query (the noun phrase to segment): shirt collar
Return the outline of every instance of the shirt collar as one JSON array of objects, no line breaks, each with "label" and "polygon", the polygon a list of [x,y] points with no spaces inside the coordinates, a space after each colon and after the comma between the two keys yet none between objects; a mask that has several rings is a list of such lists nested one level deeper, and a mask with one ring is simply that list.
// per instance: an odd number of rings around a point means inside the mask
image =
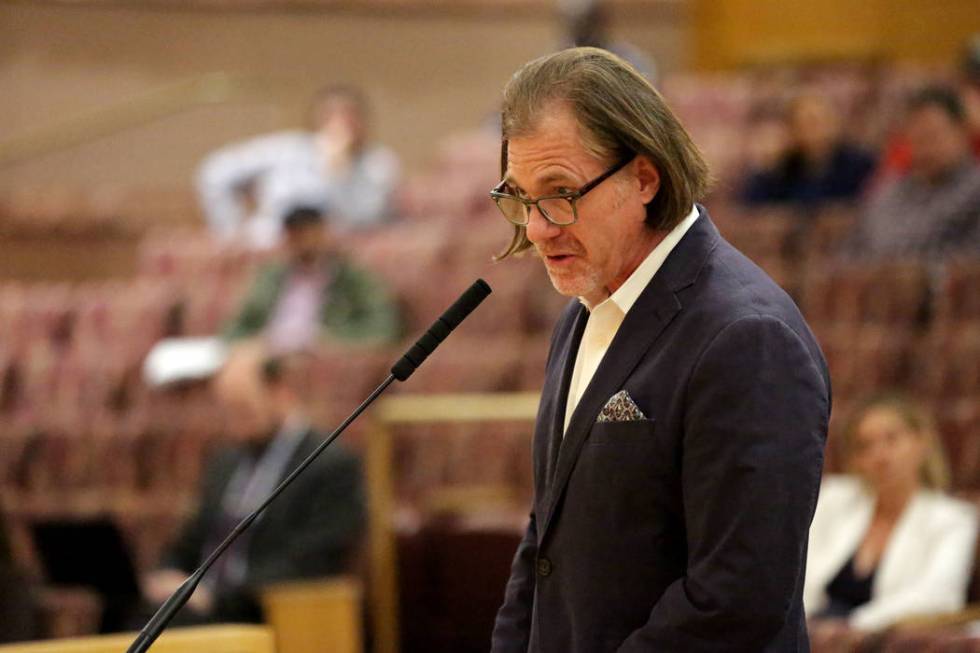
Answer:
[{"label": "shirt collar", "polygon": [[[625,316],[665,261],[668,256],[698,218],[700,213],[695,205],[688,215],[664,237],[623,284],[605,300],[591,309],[593,311],[607,302],[613,302]],[[583,298],[579,298],[582,303],[588,307]]]}]

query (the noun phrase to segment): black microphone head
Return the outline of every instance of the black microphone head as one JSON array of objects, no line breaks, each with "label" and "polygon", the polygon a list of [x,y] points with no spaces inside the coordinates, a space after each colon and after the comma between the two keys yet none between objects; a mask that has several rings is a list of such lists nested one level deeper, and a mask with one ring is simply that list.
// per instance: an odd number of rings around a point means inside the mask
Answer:
[{"label": "black microphone head", "polygon": [[398,381],[405,381],[427,357],[492,291],[489,285],[482,279],[478,279],[450,306],[391,369],[391,373]]},{"label": "black microphone head", "polygon": [[478,279],[448,308],[440,318],[451,330],[456,328],[492,291],[491,287],[482,279]]}]

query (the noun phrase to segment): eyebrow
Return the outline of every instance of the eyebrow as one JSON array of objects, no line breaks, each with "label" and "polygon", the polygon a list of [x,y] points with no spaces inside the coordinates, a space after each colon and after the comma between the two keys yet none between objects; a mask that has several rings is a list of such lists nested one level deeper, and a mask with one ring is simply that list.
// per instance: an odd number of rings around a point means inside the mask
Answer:
[{"label": "eyebrow", "polygon": [[[561,181],[576,184],[579,182],[566,173],[562,172],[551,172],[537,182],[542,185],[546,185],[552,183]],[[503,180],[506,184],[519,191],[527,192],[517,183],[509,173],[505,175]]]}]

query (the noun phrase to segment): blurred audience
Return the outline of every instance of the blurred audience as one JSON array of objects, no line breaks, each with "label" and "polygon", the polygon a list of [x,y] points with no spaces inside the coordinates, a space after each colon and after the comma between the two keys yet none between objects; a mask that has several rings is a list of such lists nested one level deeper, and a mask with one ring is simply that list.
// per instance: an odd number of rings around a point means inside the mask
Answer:
[{"label": "blurred audience", "polygon": [[977,512],[973,506],[943,494],[950,477],[933,422],[922,409],[900,397],[883,395],[870,399],[858,408],[844,433],[843,450],[847,475],[825,477],[811,527],[804,599],[809,616],[820,619],[836,619],[858,629],[873,630],[885,628],[908,616],[954,611],[964,606],[977,536]]},{"label": "blurred audience", "polygon": [[586,46],[602,48],[615,54],[632,65],[654,85],[658,82],[656,66],[653,59],[636,46],[623,40],[615,39],[610,35],[610,13],[608,7],[600,0],[558,0],[558,9],[564,24],[565,36],[561,48]]},{"label": "blurred audience", "polygon": [[[280,482],[321,443],[321,437],[313,431],[303,409],[295,359],[263,359],[259,355],[238,358],[228,364],[216,382],[218,396],[225,410],[229,444],[212,458],[204,472],[199,507],[167,549],[158,568],[144,576],[142,583],[145,599],[155,607],[165,600],[204,559],[221,543],[239,521],[258,507]],[[363,492],[359,460],[336,442],[323,452],[217,561],[180,615],[181,623],[261,620],[257,591],[268,583],[336,574],[348,570],[365,521]]]},{"label": "blurred audience", "polygon": [[951,89],[939,86],[926,88],[913,95],[908,104],[905,131],[910,147],[910,167],[907,174],[892,181],[877,191],[870,200],[851,246],[853,253],[863,258],[911,257],[926,260],[939,260],[958,253],[975,253],[980,251],[980,166],[972,155],[964,107],[958,95]]},{"label": "blurred audience", "polygon": [[[794,100],[785,116],[786,149],[774,157],[771,146],[762,160],[776,159],[771,165],[760,168],[747,178],[742,194],[745,201],[752,204],[792,203],[810,208],[829,201],[846,201],[856,199],[860,194],[874,167],[874,156],[843,139],[839,115],[829,100],[814,94],[804,94]],[[779,142],[773,135],[775,130],[771,120],[756,120],[759,132],[769,137],[766,142]]]},{"label": "blurred audience", "polygon": [[349,342],[380,343],[394,340],[399,335],[399,320],[397,308],[383,284],[366,271],[355,267],[337,252],[322,215],[317,208],[297,208],[288,213],[283,220],[285,260],[270,263],[259,269],[240,309],[223,331],[223,336],[230,341],[260,337],[272,352],[278,353],[308,349],[322,336]]},{"label": "blurred audience", "polygon": [[[980,34],[976,34],[965,46],[961,60],[957,90],[964,108],[964,121],[969,141],[969,147],[975,158],[980,159]],[[885,146],[880,169],[877,174],[879,178],[885,180],[906,174],[912,166],[912,146],[907,136],[900,131]]]},{"label": "blurred audience", "polygon": [[277,242],[283,217],[298,206],[316,207],[330,216],[335,229],[350,230],[378,225],[390,219],[392,196],[399,178],[399,164],[394,152],[369,142],[367,101],[358,89],[347,86],[332,86],[321,91],[314,100],[311,132],[294,131],[267,135],[221,149],[206,158],[198,171],[197,182],[204,213],[214,234],[222,240],[242,243],[257,248],[268,248]]}]

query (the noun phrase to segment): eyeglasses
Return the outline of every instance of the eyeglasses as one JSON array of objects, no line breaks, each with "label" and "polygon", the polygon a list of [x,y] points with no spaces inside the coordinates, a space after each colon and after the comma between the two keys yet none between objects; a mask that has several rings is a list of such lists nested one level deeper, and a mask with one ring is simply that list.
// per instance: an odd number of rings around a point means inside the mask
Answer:
[{"label": "eyeglasses", "polygon": [[525,226],[529,223],[532,207],[536,206],[545,219],[558,226],[567,226],[575,223],[578,219],[576,204],[583,196],[631,162],[636,156],[631,156],[624,159],[598,177],[587,183],[576,191],[572,191],[544,196],[534,199],[523,198],[514,194],[506,181],[501,181],[489,194],[507,220],[516,226]]}]

